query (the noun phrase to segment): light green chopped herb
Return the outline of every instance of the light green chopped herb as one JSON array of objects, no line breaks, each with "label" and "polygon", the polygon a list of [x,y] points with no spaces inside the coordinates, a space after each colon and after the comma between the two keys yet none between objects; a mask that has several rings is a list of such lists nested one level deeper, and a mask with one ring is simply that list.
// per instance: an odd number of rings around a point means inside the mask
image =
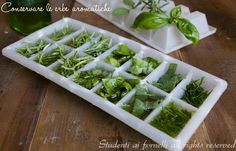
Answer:
[{"label": "light green chopped herb", "polygon": [[123,44],[119,45],[117,49],[113,51],[112,50],[112,54],[108,56],[105,60],[105,62],[110,64],[116,67],[118,67],[125,63],[126,62],[134,56],[135,54],[134,50],[130,49],[129,48],[126,44]]},{"label": "light green chopped herb", "polygon": [[173,137],[176,137],[180,132],[186,124],[190,119],[191,118],[193,113],[181,108],[177,106],[172,102],[167,105],[167,106],[163,108],[159,115],[158,115],[149,123],[153,126],[169,135]]},{"label": "light green chopped herb", "polygon": [[197,80],[191,81],[192,82],[188,85],[187,85],[185,93],[183,97],[181,98],[184,100],[188,103],[198,108],[199,108],[206,99],[210,93],[211,92],[206,91],[203,87],[202,85],[204,80],[204,78],[202,78]]},{"label": "light green chopped herb", "polygon": [[82,71],[79,73],[75,72],[74,76],[74,80],[73,81],[88,89],[91,89],[92,88],[100,82],[102,81],[102,79],[106,78],[111,76],[111,73],[109,71],[102,69],[94,69],[90,70]]},{"label": "light green chopped herb", "polygon": [[35,61],[39,63],[40,64],[45,65],[43,66],[48,66],[55,62],[59,59],[63,58],[66,53],[66,51],[64,47],[60,45],[58,45],[56,49],[49,53],[45,55],[43,52],[38,55]]},{"label": "light green chopped herb", "polygon": [[104,37],[102,36],[97,43],[96,43],[91,46],[92,47],[84,51],[85,53],[94,57],[96,57],[100,55],[110,48],[110,44],[112,39],[109,37]]},{"label": "light green chopped herb", "polygon": [[54,31],[49,37],[53,40],[56,41],[62,40],[61,39],[75,31],[76,30],[71,27],[64,27],[60,30],[58,30]]},{"label": "light green chopped herb", "polygon": [[95,33],[94,32],[91,36],[87,31],[85,31],[83,32],[77,36],[68,41],[66,44],[67,45],[74,48],[77,48],[81,46],[87,42],[92,41],[94,37]]},{"label": "light green chopped herb", "polygon": [[157,67],[161,64],[161,62],[150,57],[147,57],[143,59],[141,59],[137,57],[133,57],[132,60],[132,66],[128,69],[128,73],[129,72],[141,78],[143,78],[149,74]]},{"label": "light green chopped herb", "polygon": [[171,63],[169,66],[168,70],[157,82],[153,82],[153,85],[161,89],[166,92],[170,93],[184,78],[181,74],[177,74],[175,73],[177,68],[177,64],[175,64]]},{"label": "light green chopped herb", "polygon": [[24,43],[24,47],[20,48],[18,48],[16,49],[17,53],[18,53],[28,58],[32,56],[32,55],[42,51],[46,49],[46,48],[50,46],[51,45],[47,42],[43,40],[40,40],[38,41],[34,43],[35,42],[25,41]]},{"label": "light green chopped herb", "polygon": [[116,103],[129,92],[139,83],[139,80],[137,79],[126,79],[122,77],[116,77],[106,80],[108,79],[103,79],[103,83],[102,87],[98,89],[96,93],[102,97],[105,98],[110,101],[114,103]]},{"label": "light green chopped herb", "polygon": [[151,93],[149,91],[147,87],[148,86],[142,85],[138,85],[136,88],[136,92],[134,97],[126,104],[123,105],[123,109],[124,109],[137,117],[141,119],[145,119],[151,112],[152,111],[160,105],[160,104],[164,99],[164,97],[162,96]]},{"label": "light green chopped herb", "polygon": [[89,56],[81,57],[77,57],[77,52],[75,52],[73,56],[70,58],[65,58],[64,56],[63,60],[59,60],[57,61],[61,64],[53,69],[53,70],[58,73],[62,75],[63,76],[68,77],[78,70],[79,69],[83,67],[85,65],[93,60],[94,59]]}]

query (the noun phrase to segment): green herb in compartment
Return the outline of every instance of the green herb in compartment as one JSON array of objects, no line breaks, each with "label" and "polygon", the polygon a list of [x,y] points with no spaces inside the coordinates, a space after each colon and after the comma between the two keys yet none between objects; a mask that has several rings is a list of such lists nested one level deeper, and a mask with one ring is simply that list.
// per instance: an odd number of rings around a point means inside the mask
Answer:
[{"label": "green herb in compartment", "polygon": [[120,77],[117,77],[109,79],[103,79],[103,83],[102,87],[98,89],[96,93],[102,97],[105,98],[110,101],[114,103],[116,103],[135,87],[139,82],[139,80],[137,79],[126,79],[122,77],[118,76]]},{"label": "green herb in compartment", "polygon": [[47,42],[43,40],[38,40],[38,41],[34,43],[34,42],[29,41],[25,41],[24,43],[24,47],[20,48],[18,48],[16,49],[17,53],[18,53],[28,58],[32,56],[32,55],[42,51],[46,49],[46,48],[50,46],[51,45]]},{"label": "green herb in compartment", "polygon": [[57,30],[52,33],[49,37],[50,38],[55,41],[59,41],[60,40],[66,36],[76,31],[75,30],[75,29],[71,27],[64,27],[60,30]]},{"label": "green herb in compartment", "polygon": [[206,99],[210,93],[211,92],[206,91],[203,87],[202,85],[204,80],[203,76],[201,79],[190,81],[192,82],[188,85],[187,85],[185,93],[183,97],[182,98],[183,100],[192,105],[198,108],[199,108]]},{"label": "green herb in compartment", "polygon": [[98,69],[94,69],[90,70],[82,71],[78,73],[79,72],[75,72],[74,76],[74,80],[73,81],[88,89],[91,89],[92,88],[100,82],[102,81],[102,79],[106,78],[111,76],[111,73],[109,71],[99,68]]},{"label": "green herb in compartment", "polygon": [[67,53],[64,47],[60,45],[57,45],[57,48],[55,49],[51,52],[47,54],[41,53],[38,55],[35,61],[40,64],[46,66],[48,66],[55,62],[59,59],[63,58],[66,53]]},{"label": "green herb in compartment", "polygon": [[190,112],[185,109],[183,109],[179,107],[172,102],[167,105],[167,106],[163,108],[159,115],[156,116],[150,123],[151,125],[160,130],[173,137],[176,137],[187,123],[190,119],[192,116],[193,112]]},{"label": "green herb in compartment", "polygon": [[116,67],[118,67],[125,63],[126,62],[134,56],[135,54],[134,50],[130,49],[126,44],[120,44],[116,50],[112,51],[112,54],[107,57],[106,56],[105,62],[110,64]]},{"label": "green herb in compartment", "polygon": [[110,48],[110,44],[112,39],[109,37],[104,37],[102,36],[97,43],[96,43],[91,46],[92,47],[84,51],[85,53],[94,57],[96,57],[100,55],[106,51]]},{"label": "green herb in compartment", "polygon": [[87,31],[85,31],[83,32],[77,36],[68,41],[66,44],[67,45],[74,48],[77,48],[81,46],[87,42],[92,41],[94,37],[95,33],[94,32],[91,36]]},{"label": "green herb in compartment", "polygon": [[128,73],[129,72],[134,75],[138,77],[143,78],[147,76],[149,74],[162,63],[158,60],[156,60],[150,57],[148,57],[141,59],[137,57],[133,57],[132,60],[132,66],[128,69]]},{"label": "green herb in compartment", "polygon": [[164,97],[162,96],[151,93],[149,91],[147,87],[148,86],[142,85],[138,85],[136,88],[136,92],[134,97],[126,104],[123,105],[123,109],[129,112],[137,117],[141,119],[145,119],[155,108],[157,108],[164,99]]},{"label": "green herb in compartment", "polygon": [[168,93],[170,93],[184,78],[181,74],[177,74],[175,73],[177,68],[177,64],[171,63],[169,66],[168,70],[157,82],[153,82],[153,85],[157,87],[158,88],[159,88]]},{"label": "green herb in compartment", "polygon": [[93,58],[89,56],[81,57],[77,57],[77,52],[75,52],[73,56],[70,58],[65,58],[65,56],[62,60],[58,60],[58,62],[61,64],[53,69],[53,70],[59,74],[63,76],[68,77],[78,70],[79,69],[86,65],[88,63],[92,61],[93,59]]}]

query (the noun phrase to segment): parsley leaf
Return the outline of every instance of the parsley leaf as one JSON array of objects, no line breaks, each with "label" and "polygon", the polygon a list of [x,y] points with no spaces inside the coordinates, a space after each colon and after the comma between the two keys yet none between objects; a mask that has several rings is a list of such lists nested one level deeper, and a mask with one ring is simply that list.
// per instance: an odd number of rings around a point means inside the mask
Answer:
[{"label": "parsley leaf", "polygon": [[137,117],[141,119],[145,119],[153,110],[153,109],[157,108],[164,99],[164,97],[162,96],[157,95],[149,92],[147,86],[143,85],[139,85],[136,87],[136,91],[135,95],[128,103],[123,105],[123,109],[124,109]]},{"label": "parsley leaf", "polygon": [[105,78],[109,76],[111,76],[110,72],[103,69],[95,69],[91,70],[82,71],[79,73],[75,72],[74,75],[74,79],[73,81],[88,89],[91,89],[92,88],[100,82],[101,82],[103,78]]},{"label": "parsley leaf", "polygon": [[132,60],[132,66],[128,69],[128,73],[129,72],[141,78],[143,78],[149,74],[157,67],[161,64],[161,62],[150,57],[147,57],[143,59],[141,59],[137,57],[133,57]]}]

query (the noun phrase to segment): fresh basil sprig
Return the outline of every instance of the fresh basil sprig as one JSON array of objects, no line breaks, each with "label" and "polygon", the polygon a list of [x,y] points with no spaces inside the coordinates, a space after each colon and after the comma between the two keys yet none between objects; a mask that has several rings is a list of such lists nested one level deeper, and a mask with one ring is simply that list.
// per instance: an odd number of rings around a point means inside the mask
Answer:
[{"label": "fresh basil sprig", "polygon": [[165,14],[166,13],[160,12],[144,12],[138,15],[136,18],[132,27],[135,28],[148,30],[150,29],[154,29],[159,28],[165,26],[169,24],[174,24],[183,34],[188,40],[192,41],[192,43],[196,45],[198,43],[199,39],[199,33],[196,27],[188,20],[180,17],[182,13],[181,7],[179,6],[177,6],[172,9],[170,13],[170,17]]}]

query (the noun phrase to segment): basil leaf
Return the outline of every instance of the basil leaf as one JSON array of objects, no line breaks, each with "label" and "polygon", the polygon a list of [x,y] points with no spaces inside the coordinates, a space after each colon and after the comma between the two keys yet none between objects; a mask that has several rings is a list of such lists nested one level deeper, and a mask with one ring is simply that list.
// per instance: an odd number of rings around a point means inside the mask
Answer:
[{"label": "basil leaf", "polygon": [[115,16],[120,16],[129,14],[130,10],[129,12],[129,9],[121,7],[119,8],[117,8],[113,10],[112,15]]},{"label": "basil leaf", "polygon": [[169,20],[168,16],[163,13],[151,12],[144,12],[140,14],[136,17],[136,18],[132,27],[134,28],[145,29],[153,29],[162,27],[168,24]]},{"label": "basil leaf", "polygon": [[132,8],[134,8],[135,4],[133,0],[123,0],[123,3]]},{"label": "basil leaf", "polygon": [[182,10],[180,6],[176,6],[178,7],[175,7],[171,10],[170,15],[171,18],[179,18],[181,16],[182,12]]},{"label": "basil leaf", "polygon": [[195,45],[198,43],[199,39],[199,33],[195,26],[189,21],[188,20],[183,18],[179,18],[177,21],[176,26],[177,24],[177,27],[184,35],[188,40],[193,41],[191,42]]}]

